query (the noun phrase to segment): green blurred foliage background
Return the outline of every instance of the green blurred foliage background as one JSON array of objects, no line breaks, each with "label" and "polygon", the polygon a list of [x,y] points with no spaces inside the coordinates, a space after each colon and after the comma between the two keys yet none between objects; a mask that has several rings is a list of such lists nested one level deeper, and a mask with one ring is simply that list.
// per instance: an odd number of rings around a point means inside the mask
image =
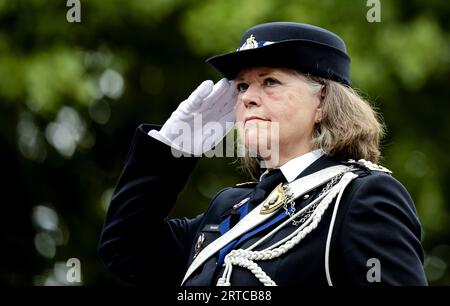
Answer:
[{"label": "green blurred foliage background", "polygon": [[[241,34],[253,24],[283,20],[310,23],[330,29],[344,38],[351,56],[353,86],[366,94],[383,115],[388,131],[383,147],[384,163],[407,188],[415,201],[424,228],[425,267],[430,284],[450,285],[450,131],[450,43],[450,2],[443,0],[381,0],[381,22],[369,23],[365,17],[369,8],[365,0],[310,0],[296,1],[274,0],[97,0],[81,1],[81,23],[68,23],[66,1],[24,0],[0,0],[0,155],[2,167],[0,241],[0,283],[6,285],[70,285],[66,279],[66,261],[73,257],[81,259],[82,285],[121,284],[105,268],[96,255],[96,247],[109,200],[122,166],[135,129],[141,122],[162,123],[185,97],[204,79],[218,80],[220,76],[204,62],[208,56],[237,49]],[[230,158],[203,158],[180,198],[172,216],[192,216],[204,210],[212,196],[221,188],[245,180],[246,176],[238,171]]]}]

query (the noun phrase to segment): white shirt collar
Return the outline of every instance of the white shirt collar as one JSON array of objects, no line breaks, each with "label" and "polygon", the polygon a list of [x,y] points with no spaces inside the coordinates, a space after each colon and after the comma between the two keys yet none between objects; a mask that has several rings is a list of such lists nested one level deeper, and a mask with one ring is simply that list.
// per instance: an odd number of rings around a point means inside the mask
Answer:
[{"label": "white shirt collar", "polygon": [[[324,154],[324,150],[318,149],[313,151],[312,151],[292,159],[287,162],[280,167],[279,168],[282,172],[288,183],[292,182],[294,180],[309,166]],[[268,171],[267,169],[260,177],[260,180]]]}]

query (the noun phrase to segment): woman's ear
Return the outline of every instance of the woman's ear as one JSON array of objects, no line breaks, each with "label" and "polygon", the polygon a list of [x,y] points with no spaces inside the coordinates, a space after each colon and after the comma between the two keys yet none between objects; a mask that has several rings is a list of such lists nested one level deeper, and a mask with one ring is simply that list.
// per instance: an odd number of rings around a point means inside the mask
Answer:
[{"label": "woman's ear", "polygon": [[315,117],[315,123],[318,123],[322,121],[322,107],[318,107],[316,110]]},{"label": "woman's ear", "polygon": [[321,89],[315,93],[315,98],[317,98],[320,104],[319,105],[319,106],[323,104],[322,103],[325,98],[325,85],[322,85]]},{"label": "woman's ear", "polygon": [[322,106],[323,104],[322,91],[320,91],[315,95],[317,95],[316,97],[318,101],[318,105],[316,109],[315,116],[315,123],[317,123],[321,121],[322,119]]},{"label": "woman's ear", "polygon": [[319,104],[316,110],[315,119],[315,123],[318,123],[322,121],[322,115],[323,105],[325,97],[325,85],[323,85],[321,89],[316,94],[316,98],[318,99],[319,103]]}]

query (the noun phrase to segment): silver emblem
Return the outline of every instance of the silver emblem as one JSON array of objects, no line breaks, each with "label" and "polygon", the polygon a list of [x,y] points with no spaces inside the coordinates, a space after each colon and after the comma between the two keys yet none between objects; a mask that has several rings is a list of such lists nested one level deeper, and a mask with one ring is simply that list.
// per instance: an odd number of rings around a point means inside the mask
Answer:
[{"label": "silver emblem", "polygon": [[205,241],[205,236],[203,232],[198,238],[195,247],[193,259],[195,259],[200,252],[203,248],[203,245]]},{"label": "silver emblem", "polygon": [[244,50],[258,48],[258,44],[253,35],[252,33],[251,36],[248,38],[247,39],[245,43],[241,46],[239,50]]},{"label": "silver emblem", "polygon": [[275,43],[272,41],[256,41],[256,38],[255,38],[252,33],[249,38],[247,38],[246,42],[238,49],[236,50],[239,51],[253,49],[266,46]]}]

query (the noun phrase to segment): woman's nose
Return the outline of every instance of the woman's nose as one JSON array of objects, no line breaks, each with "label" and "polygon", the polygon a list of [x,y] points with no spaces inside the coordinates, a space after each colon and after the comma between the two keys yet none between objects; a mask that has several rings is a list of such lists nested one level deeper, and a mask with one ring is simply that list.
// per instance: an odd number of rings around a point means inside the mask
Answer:
[{"label": "woman's nose", "polygon": [[246,108],[247,107],[254,106],[258,106],[261,104],[260,89],[258,85],[256,84],[250,84],[246,90],[242,95],[241,98]]}]

